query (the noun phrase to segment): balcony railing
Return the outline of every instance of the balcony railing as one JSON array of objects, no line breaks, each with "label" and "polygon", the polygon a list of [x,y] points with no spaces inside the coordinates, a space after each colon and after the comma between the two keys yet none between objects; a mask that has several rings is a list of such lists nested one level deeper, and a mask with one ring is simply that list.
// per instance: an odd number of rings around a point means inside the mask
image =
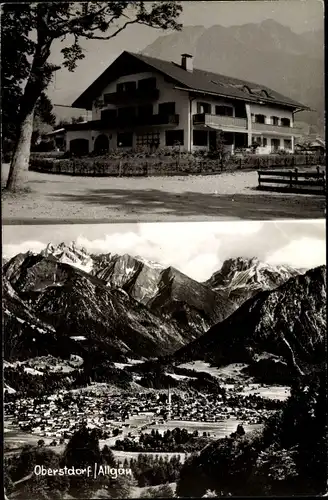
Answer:
[{"label": "balcony railing", "polygon": [[114,104],[130,102],[137,101],[151,101],[159,99],[159,89],[155,88],[151,88],[149,89],[137,89],[126,91],[117,92],[104,94],[104,104]]},{"label": "balcony railing", "polygon": [[[234,117],[208,114],[197,114],[193,115],[193,121],[194,125],[205,125],[210,127],[212,126],[216,128],[219,127],[223,130],[232,131],[240,131],[247,132],[247,119]],[[261,123],[253,122],[252,125],[252,132],[265,132],[268,134],[275,134],[285,136],[295,136],[302,135],[301,129],[297,127],[291,127],[280,125],[282,126]]]},{"label": "balcony railing", "polygon": [[216,128],[221,126],[223,130],[226,129],[247,132],[247,118],[240,118],[228,116],[207,114],[196,114],[192,116],[194,125],[200,124],[209,126],[209,127],[213,126]]},{"label": "balcony railing", "polygon": [[125,117],[109,117],[103,116],[101,120],[104,127],[113,128],[129,128],[139,126],[167,125],[179,125],[179,115],[159,114],[154,115],[149,115]]},{"label": "balcony railing", "polygon": [[252,122],[252,130],[256,132],[256,131],[267,132],[268,134],[273,133],[275,133],[279,135],[301,135],[301,131],[302,130],[297,127],[290,127],[281,125],[281,126],[277,125],[267,124],[254,122],[253,124]]}]

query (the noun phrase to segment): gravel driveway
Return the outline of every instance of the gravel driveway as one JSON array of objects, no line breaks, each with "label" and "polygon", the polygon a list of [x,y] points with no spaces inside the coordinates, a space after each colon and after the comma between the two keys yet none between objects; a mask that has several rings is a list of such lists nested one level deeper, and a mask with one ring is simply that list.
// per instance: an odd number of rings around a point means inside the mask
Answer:
[{"label": "gravel driveway", "polygon": [[[296,219],[324,218],[325,214],[325,197],[316,195],[303,195],[260,192],[255,189],[258,183],[257,172],[239,172],[227,173],[208,176],[160,177],[136,178],[108,178],[74,177],[30,172],[30,192],[22,195],[3,194],[2,215],[4,224],[22,223],[113,222],[196,220],[218,220],[237,219],[262,220],[291,218]],[[2,175],[5,180],[8,173],[8,165],[2,165]]]}]

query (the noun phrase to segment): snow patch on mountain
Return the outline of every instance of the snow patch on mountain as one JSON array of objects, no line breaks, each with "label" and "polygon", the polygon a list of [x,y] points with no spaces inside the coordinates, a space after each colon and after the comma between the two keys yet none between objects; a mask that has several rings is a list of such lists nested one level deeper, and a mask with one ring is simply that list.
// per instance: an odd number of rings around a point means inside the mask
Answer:
[{"label": "snow patch on mountain", "polygon": [[141,262],[151,268],[156,269],[165,269],[165,267],[161,264],[160,263],[149,260],[146,259],[138,255],[138,256],[135,257],[135,259]]},{"label": "snow patch on mountain", "polygon": [[56,246],[51,243],[48,244],[45,250],[43,250],[40,254],[46,257],[52,256],[58,261],[62,263],[68,264],[79,269],[89,273],[93,270],[93,260],[84,248],[80,248],[76,246],[77,245],[73,242],[67,246],[64,242]]},{"label": "snow patch on mountain", "polygon": [[302,273],[302,270],[295,269],[286,265],[279,265],[275,266],[261,261],[255,257],[250,259],[239,257],[240,258],[226,260],[219,271],[214,273],[207,283],[215,290],[235,290],[247,287],[250,289],[271,289],[278,286],[292,277]]}]

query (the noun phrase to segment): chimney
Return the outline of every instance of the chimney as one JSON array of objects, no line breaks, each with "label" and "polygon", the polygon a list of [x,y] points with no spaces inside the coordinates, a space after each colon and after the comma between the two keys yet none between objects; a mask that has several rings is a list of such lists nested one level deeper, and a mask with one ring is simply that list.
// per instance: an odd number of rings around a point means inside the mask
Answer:
[{"label": "chimney", "polygon": [[181,55],[181,67],[185,70],[191,72],[193,71],[193,56],[189,54],[186,53]]}]

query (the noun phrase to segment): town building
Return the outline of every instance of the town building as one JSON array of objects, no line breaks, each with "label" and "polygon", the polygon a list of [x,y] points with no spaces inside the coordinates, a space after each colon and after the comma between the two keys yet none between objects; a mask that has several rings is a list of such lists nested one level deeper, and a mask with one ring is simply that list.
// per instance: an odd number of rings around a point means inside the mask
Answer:
[{"label": "town building", "polygon": [[48,141],[53,141],[55,149],[59,151],[65,151],[65,138],[66,134],[65,132],[65,128],[62,127],[49,132],[43,136],[43,141],[47,142]]},{"label": "town building", "polygon": [[322,139],[318,137],[314,138],[316,139],[305,140],[301,141],[300,142],[295,144],[295,152],[299,152],[307,154],[309,154],[324,155],[326,151],[325,146],[325,141]]},{"label": "town building", "polygon": [[163,148],[177,146],[187,151],[207,150],[216,144],[218,130],[226,147],[232,154],[239,149],[247,148],[257,143],[256,153],[264,154],[282,150],[294,152],[295,139],[299,135],[295,124],[295,113],[309,108],[264,86],[193,68],[193,57],[188,54],[182,54],[180,64],[125,51],[73,102],[72,107],[92,110],[92,120],[82,123],[77,123],[66,126],[66,149],[74,153],[105,152],[109,150],[139,148],[137,147]]}]

